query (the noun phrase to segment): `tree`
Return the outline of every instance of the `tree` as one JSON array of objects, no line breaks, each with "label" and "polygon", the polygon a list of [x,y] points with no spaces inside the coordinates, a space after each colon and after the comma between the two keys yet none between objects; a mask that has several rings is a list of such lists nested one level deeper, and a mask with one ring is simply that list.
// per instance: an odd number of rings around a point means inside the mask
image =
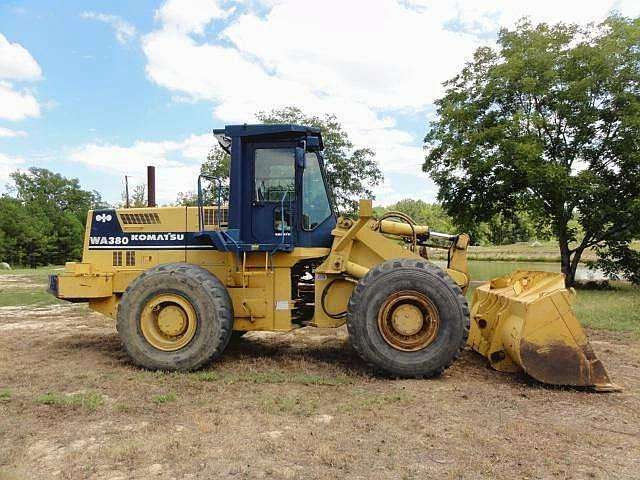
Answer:
[{"label": "tree", "polygon": [[[147,202],[146,183],[140,183],[133,186],[130,190],[128,202],[130,208],[140,208],[148,206]],[[121,194],[122,199],[122,203],[116,206],[119,208],[125,208],[127,204],[127,192],[124,188]]]},{"label": "tree", "polygon": [[521,20],[513,31],[500,30],[497,49],[483,46],[457,76],[447,82],[445,95],[436,102],[438,118],[431,126],[425,138],[426,158],[423,167],[439,186],[439,197],[450,215],[468,222],[486,221],[499,212],[508,215],[517,210],[526,212],[539,224],[548,226],[558,239],[562,269],[568,286],[574,283],[576,268],[585,249],[592,247],[616,260],[620,268],[632,258],[629,241],[640,233],[640,20],[612,16],[602,24],[585,27],[564,24],[535,26],[526,20]]},{"label": "tree", "polygon": [[338,208],[343,213],[350,214],[356,211],[358,198],[375,198],[372,189],[383,181],[383,175],[375,159],[375,152],[369,148],[356,148],[335,115],[329,114],[322,116],[308,115],[303,113],[299,108],[291,106],[266,112],[259,112],[256,116],[260,122],[272,124],[278,123],[291,124],[297,124],[314,127],[321,129],[324,146],[323,154],[326,170],[331,184]]},{"label": "tree", "polygon": [[33,265],[51,263],[62,263],[67,260],[79,259],[82,251],[83,232],[88,209],[105,206],[99,194],[81,189],[77,179],[69,179],[45,169],[31,168],[25,172],[15,171],[10,176],[13,182],[10,191],[15,194],[15,198],[8,195],[0,196],[0,231],[4,239],[0,248],[0,254],[14,263]]},{"label": "tree", "polygon": [[452,218],[446,214],[444,210],[440,205],[427,203],[421,200],[408,199],[404,199],[396,203],[385,207],[376,207],[375,212],[378,217],[387,212],[392,211],[398,211],[410,216],[418,225],[428,225],[431,230],[440,232],[455,233],[456,229]]}]

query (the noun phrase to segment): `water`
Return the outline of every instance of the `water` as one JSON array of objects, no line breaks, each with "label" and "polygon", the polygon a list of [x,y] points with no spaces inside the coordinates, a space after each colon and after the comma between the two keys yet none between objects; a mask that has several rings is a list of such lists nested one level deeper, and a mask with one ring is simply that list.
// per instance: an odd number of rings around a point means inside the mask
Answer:
[{"label": "water", "polygon": [[[532,270],[556,272],[560,272],[560,264],[556,262],[537,262],[515,261],[493,261],[469,260],[468,263],[471,279],[475,281],[480,281],[489,280],[495,277],[507,274],[515,270]],[[598,270],[591,270],[583,265],[579,265],[576,274],[576,280],[583,281],[592,281],[603,280],[607,278],[604,273]],[[434,260],[434,263],[441,267],[446,267],[446,260]]]}]

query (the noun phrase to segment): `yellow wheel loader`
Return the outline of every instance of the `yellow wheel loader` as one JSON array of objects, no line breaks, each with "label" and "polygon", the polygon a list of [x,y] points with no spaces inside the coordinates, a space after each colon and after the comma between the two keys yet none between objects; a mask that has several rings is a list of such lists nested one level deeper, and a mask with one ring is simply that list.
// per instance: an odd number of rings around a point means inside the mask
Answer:
[{"label": "yellow wheel loader", "polygon": [[[378,370],[395,377],[429,377],[439,374],[454,361],[466,344],[487,358],[491,366],[507,373],[522,370],[541,382],[609,390],[615,389],[570,308],[575,293],[564,288],[561,274],[519,271],[476,288],[471,312],[464,297],[470,282],[466,259],[468,235],[437,233],[396,211],[373,219],[371,200],[360,200],[358,218],[337,217],[322,158],[323,142],[320,130],[298,125],[232,125],[213,132],[220,144],[231,156],[229,187],[217,178],[198,177],[198,206],[110,209],[88,212],[82,263],[67,263],[64,273],[51,276],[49,289],[56,297],[74,302],[88,302],[90,307],[115,319],[122,342],[134,363],[147,369],[194,370],[220,357],[232,337],[256,330],[286,331],[303,326],[332,327],[347,325],[351,343],[362,359]],[[428,247],[445,248],[448,252],[447,268],[438,267],[427,259]]]}]

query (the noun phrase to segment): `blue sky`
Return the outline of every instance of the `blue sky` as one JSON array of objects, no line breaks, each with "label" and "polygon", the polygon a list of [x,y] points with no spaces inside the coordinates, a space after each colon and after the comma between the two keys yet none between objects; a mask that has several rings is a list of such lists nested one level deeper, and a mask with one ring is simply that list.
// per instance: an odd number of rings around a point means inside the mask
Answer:
[{"label": "blue sky", "polygon": [[145,164],[158,166],[158,200],[171,203],[180,191],[193,190],[199,165],[214,142],[209,130],[226,124],[252,122],[256,111],[293,104],[310,113],[336,113],[357,145],[373,147],[385,174],[385,184],[378,189],[378,202],[387,204],[408,196],[433,201],[437,192],[431,181],[421,171],[423,136],[434,113],[433,102],[442,92],[441,83],[455,74],[478,46],[493,43],[499,27],[510,27],[524,14],[536,21],[598,22],[614,9],[628,16],[640,15],[640,2],[628,0],[580,2],[490,0],[486,1],[367,0],[313,2],[302,0],[253,0],[242,2],[228,0],[44,1],[0,2],[0,184],[5,185],[10,171],[38,165],[79,179],[84,187],[99,190],[107,201],[118,202],[125,173],[142,182]]}]

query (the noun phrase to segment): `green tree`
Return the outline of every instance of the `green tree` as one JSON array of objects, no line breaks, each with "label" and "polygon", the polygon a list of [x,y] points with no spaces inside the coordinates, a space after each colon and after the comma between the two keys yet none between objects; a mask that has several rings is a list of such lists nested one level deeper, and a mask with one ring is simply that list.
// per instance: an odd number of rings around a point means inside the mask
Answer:
[{"label": "green tree", "polygon": [[482,46],[458,75],[446,83],[446,94],[436,102],[438,116],[425,137],[426,158],[423,168],[439,186],[439,197],[449,214],[470,223],[488,220],[497,213],[527,212],[536,223],[548,226],[558,239],[563,273],[569,286],[574,283],[576,268],[585,249],[594,247],[615,260],[609,267],[622,266],[630,259],[629,241],[640,232],[640,20],[612,16],[602,24],[589,26],[533,24],[523,19],[513,31],[503,30],[499,33],[497,49]]},{"label": "green tree", "polygon": [[372,149],[366,147],[356,148],[349,138],[347,133],[335,115],[327,114],[323,116],[308,115],[302,112],[299,108],[291,106],[266,112],[259,112],[256,116],[260,122],[273,124],[277,123],[296,124],[314,127],[321,129],[324,145],[323,155],[326,169],[331,184],[338,208],[343,213],[350,214],[356,211],[358,198],[375,198],[372,189],[383,181],[383,176]]},{"label": "green tree", "polygon": [[404,199],[396,203],[385,207],[377,207],[375,212],[378,217],[387,212],[392,211],[398,211],[410,216],[418,225],[428,225],[431,230],[440,232],[453,233],[457,230],[452,219],[444,210],[440,205],[427,203],[421,200],[408,199]]},{"label": "green tree", "polygon": [[25,172],[16,171],[10,175],[12,183],[10,190],[15,196],[4,195],[0,200],[0,229],[3,233],[5,240],[1,249],[3,256],[14,263],[33,265],[51,263],[62,263],[67,260],[79,259],[82,251],[83,234],[88,209],[105,206],[99,194],[81,189],[77,179],[69,179],[45,169],[31,168]]}]

